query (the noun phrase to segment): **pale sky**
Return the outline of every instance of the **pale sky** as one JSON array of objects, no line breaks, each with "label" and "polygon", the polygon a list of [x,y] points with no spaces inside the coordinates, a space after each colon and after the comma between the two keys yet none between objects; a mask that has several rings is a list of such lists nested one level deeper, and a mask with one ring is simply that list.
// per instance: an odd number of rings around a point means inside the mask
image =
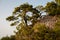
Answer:
[{"label": "pale sky", "polygon": [[35,7],[39,5],[43,5],[43,6],[48,2],[53,1],[51,0],[0,0],[0,37],[1,37],[14,34],[13,32],[15,29],[15,27],[11,27],[9,22],[7,20],[6,22],[6,17],[7,17],[12,14],[13,11],[15,7],[16,7],[24,3],[28,2],[28,3],[33,5]]}]

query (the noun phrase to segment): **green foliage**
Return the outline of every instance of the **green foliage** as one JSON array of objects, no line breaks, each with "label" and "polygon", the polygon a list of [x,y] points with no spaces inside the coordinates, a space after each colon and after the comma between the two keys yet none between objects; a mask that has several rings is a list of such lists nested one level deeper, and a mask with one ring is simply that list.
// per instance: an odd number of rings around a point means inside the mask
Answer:
[{"label": "green foliage", "polygon": [[10,40],[10,38],[8,36],[6,37],[1,38],[1,40]]},{"label": "green foliage", "polygon": [[[55,40],[55,36],[56,37],[54,30],[53,32],[53,29],[51,29],[47,28],[44,24],[38,23],[34,26],[34,32],[36,32],[34,36],[36,40]],[[36,28],[35,29],[35,27],[36,27]],[[36,36],[37,36],[37,37],[36,38]]]},{"label": "green foliage", "polygon": [[15,40],[15,38],[16,40],[15,35],[11,35],[10,38],[10,40]]},{"label": "green foliage", "polygon": [[60,0],[55,0],[58,5],[60,5]]},{"label": "green foliage", "polygon": [[[17,39],[15,40],[60,40],[59,37],[60,39],[60,31],[56,31],[54,27],[54,29],[50,29],[45,26],[45,25],[40,23],[36,23],[33,27],[29,26],[30,27],[23,27],[19,30],[20,31],[16,33],[16,37]],[[56,27],[56,29],[57,29],[57,28]]]},{"label": "green foliage", "polygon": [[56,22],[54,29],[53,29],[56,34],[56,40],[60,40],[60,21]]},{"label": "green foliage", "polygon": [[8,36],[0,38],[2,39],[0,40],[15,40],[15,36],[13,35],[9,37]]},{"label": "green foliage", "polygon": [[60,6],[59,6],[54,2],[48,2],[46,6],[45,5],[46,12],[49,13],[47,14],[52,16],[59,15],[60,15]]},{"label": "green foliage", "polygon": [[[15,32],[17,34],[15,35],[16,37],[15,38],[16,38],[16,40],[60,40],[60,28],[59,27],[60,27],[60,22],[58,22],[55,24],[55,27],[53,29],[50,29],[50,28],[46,27],[46,25],[43,24],[38,21],[38,18],[40,18],[40,15],[39,14],[40,12],[36,8],[33,8],[33,6],[28,4],[23,4],[18,7],[15,8],[14,12],[13,12],[12,16],[9,16],[9,17],[8,16],[6,20],[8,20],[8,21],[13,21],[13,23],[11,24],[11,26],[14,26],[14,25],[16,26],[17,25],[16,29],[19,31]],[[41,10],[46,10],[46,12],[48,13],[48,15],[55,16],[55,15],[60,15],[60,6],[57,5],[55,2],[48,2],[47,5],[45,6],[45,8],[41,8]],[[29,16],[26,14],[27,12],[32,12],[32,16]],[[31,25],[27,25],[30,24],[28,23],[29,20],[31,22]],[[13,39],[14,37],[13,36],[11,40],[15,40]],[[9,40],[10,40],[10,39]]]},{"label": "green foliage", "polygon": [[12,16],[8,16],[10,17],[6,18],[6,20],[11,21],[17,20],[19,18]]},{"label": "green foliage", "polygon": [[[28,4],[23,4],[18,7],[16,7],[13,13],[13,16],[10,16],[6,19],[9,21],[13,20],[12,21],[14,22],[10,25],[12,26],[17,25],[16,29],[19,31],[15,32],[16,34],[16,40],[28,40],[32,39],[33,35],[32,36],[33,32],[33,29],[32,28],[34,24],[39,20],[36,19],[38,19],[40,15],[37,13],[39,13],[38,9],[37,11],[35,7],[34,9],[33,6]],[[26,15],[27,12],[31,12],[32,14],[32,16],[30,16]],[[26,21],[30,21],[31,23],[31,25],[26,24],[29,23]],[[19,18],[15,20],[14,18],[16,18],[14,17]],[[20,20],[20,18],[21,18],[21,19]],[[16,22],[16,20],[17,20],[17,21]]]},{"label": "green foliage", "polygon": [[60,31],[60,21],[59,21],[55,23],[55,25],[54,29],[56,32]]},{"label": "green foliage", "polygon": [[[32,19],[32,24],[37,21],[37,19],[39,16],[38,12],[39,13],[38,9],[37,11],[35,7],[34,9],[33,6],[28,4],[23,4],[18,7],[16,7],[12,15],[12,16],[7,17],[6,20],[10,21],[14,21],[15,22],[10,25],[13,26],[17,24],[16,22],[18,21],[19,22],[18,23],[23,20],[24,20],[25,24],[28,25],[27,22],[27,21],[31,21]],[[32,17],[30,17],[27,15],[25,14],[28,12],[32,12]],[[15,21],[16,19],[17,21]],[[21,18],[21,19],[20,20],[20,18]],[[33,23],[33,21],[34,21],[34,22]]]}]

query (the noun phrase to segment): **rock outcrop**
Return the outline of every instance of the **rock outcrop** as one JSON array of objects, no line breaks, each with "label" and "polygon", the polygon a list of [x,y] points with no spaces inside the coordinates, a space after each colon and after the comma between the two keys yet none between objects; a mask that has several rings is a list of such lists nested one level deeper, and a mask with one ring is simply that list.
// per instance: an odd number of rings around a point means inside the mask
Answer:
[{"label": "rock outcrop", "polygon": [[42,23],[46,25],[46,27],[53,28],[54,27],[56,22],[59,21],[59,17],[55,16],[44,16],[44,17],[40,19],[40,23]]}]

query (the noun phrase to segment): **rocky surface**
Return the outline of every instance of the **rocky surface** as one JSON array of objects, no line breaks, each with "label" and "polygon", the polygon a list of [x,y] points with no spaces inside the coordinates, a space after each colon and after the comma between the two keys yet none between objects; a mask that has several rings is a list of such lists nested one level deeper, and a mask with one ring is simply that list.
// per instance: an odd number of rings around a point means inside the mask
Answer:
[{"label": "rocky surface", "polygon": [[46,25],[46,27],[53,28],[56,22],[59,21],[59,18],[55,16],[46,16],[40,19],[40,23],[42,23]]}]

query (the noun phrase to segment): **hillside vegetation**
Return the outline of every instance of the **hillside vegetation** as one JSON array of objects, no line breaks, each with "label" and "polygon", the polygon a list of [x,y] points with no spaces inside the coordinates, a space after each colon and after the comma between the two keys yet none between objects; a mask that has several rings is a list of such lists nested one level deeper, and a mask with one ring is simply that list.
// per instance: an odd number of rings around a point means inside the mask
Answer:
[{"label": "hillside vegetation", "polygon": [[[15,31],[14,30],[15,34],[15,40],[60,40],[60,5],[56,2],[57,3],[53,2],[48,2],[45,7],[41,6],[36,6],[38,7],[33,8],[33,6],[28,4],[23,4],[18,7],[15,8],[12,14],[12,16],[7,17],[6,20],[11,21],[12,21],[14,22],[10,25],[12,26],[16,26],[17,32]],[[42,15],[45,11],[46,15]],[[30,14],[31,14],[31,15],[30,16]]]}]

